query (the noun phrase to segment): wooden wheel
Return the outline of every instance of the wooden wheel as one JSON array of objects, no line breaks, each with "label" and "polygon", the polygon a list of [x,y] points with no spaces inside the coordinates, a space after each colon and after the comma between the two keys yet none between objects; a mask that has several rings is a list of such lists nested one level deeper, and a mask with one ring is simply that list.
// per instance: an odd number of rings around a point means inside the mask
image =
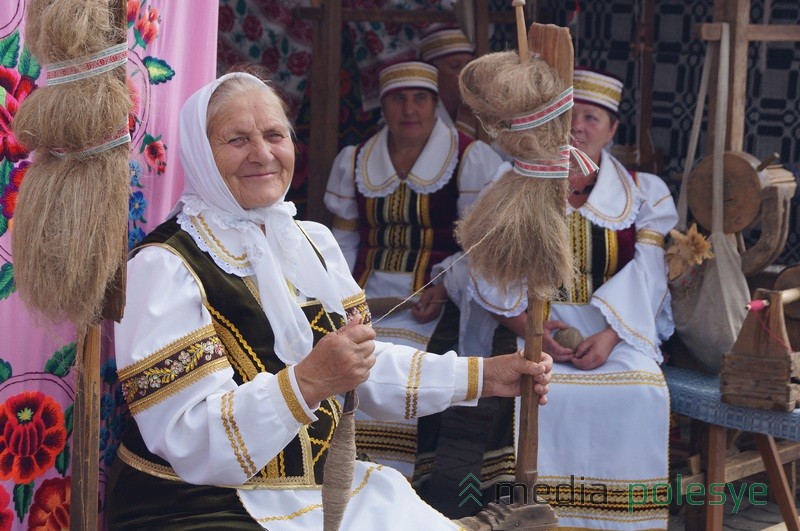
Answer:
[{"label": "wooden wheel", "polygon": [[[788,235],[790,201],[796,185],[792,174],[779,166],[767,166],[752,155],[742,152],[726,152],[723,157],[723,226],[725,234],[736,234],[739,241],[739,250],[742,257],[742,269],[745,275],[752,275],[770,264],[780,255]],[[687,182],[688,206],[696,222],[708,231],[712,231],[712,157],[707,157],[700,161],[691,173]],[[760,222],[761,235],[757,243],[746,249],[740,232]]]},{"label": "wooden wheel", "polygon": [[[756,168],[760,162],[754,156],[741,152],[726,152],[723,156],[724,173],[723,190],[723,220],[724,232],[729,234],[742,231],[757,220],[760,204],[759,197],[762,187]],[[712,231],[712,175],[713,157],[709,156],[701,160],[691,172],[688,183],[688,202],[689,208],[697,222],[707,230]]]}]

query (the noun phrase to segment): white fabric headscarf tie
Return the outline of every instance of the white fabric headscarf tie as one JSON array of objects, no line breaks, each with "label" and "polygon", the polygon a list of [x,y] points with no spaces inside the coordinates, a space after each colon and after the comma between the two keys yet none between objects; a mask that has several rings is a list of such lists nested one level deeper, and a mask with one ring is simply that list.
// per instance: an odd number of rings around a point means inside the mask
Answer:
[{"label": "white fabric headscarf tie", "polygon": [[245,253],[250,262],[264,310],[274,332],[276,355],[287,364],[295,364],[305,357],[313,346],[313,334],[308,321],[295,296],[288,287],[286,279],[305,297],[318,299],[327,311],[344,315],[341,296],[336,283],[323,266],[315,250],[293,218],[296,213],[295,204],[282,200],[285,195],[273,205],[245,210],[233,196],[217,168],[207,134],[206,126],[209,98],[222,82],[233,77],[251,78],[256,83],[264,85],[258,78],[246,73],[231,73],[223,76],[194,93],[185,103],[180,114],[180,157],[186,176],[184,190],[171,215],[182,211],[189,215],[197,215],[200,211],[207,212],[212,231],[231,253]]}]

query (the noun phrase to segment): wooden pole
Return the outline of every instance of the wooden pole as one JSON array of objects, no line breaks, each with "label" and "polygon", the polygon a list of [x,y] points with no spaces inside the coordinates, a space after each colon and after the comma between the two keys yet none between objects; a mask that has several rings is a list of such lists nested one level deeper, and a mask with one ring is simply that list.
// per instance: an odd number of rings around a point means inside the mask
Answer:
[{"label": "wooden pole", "polygon": [[[70,531],[94,531],[98,530],[99,492],[100,404],[101,389],[100,384],[100,323],[79,327],[76,362],[76,390],[74,410],[73,452],[70,502]],[[105,319],[121,320],[125,302],[125,273],[127,249],[127,227],[121,227],[120,242],[120,265],[115,276],[106,288],[106,297],[102,314]],[[119,0],[109,5],[110,17],[121,30],[123,42],[127,42],[127,0]],[[125,80],[127,74],[125,68],[117,68],[118,75]]]},{"label": "wooden pole", "polygon": [[[517,458],[515,481],[525,485],[530,489],[535,485],[538,473],[538,395],[534,390],[534,377],[524,375],[522,384],[519,446]],[[530,290],[528,296],[529,303],[526,326],[524,355],[526,359],[540,363],[543,334],[543,322],[545,301],[535,298]]]},{"label": "wooden pole", "polygon": [[475,43],[476,57],[479,57],[489,52],[489,34],[488,32],[490,20],[489,9],[489,0],[474,0],[475,18]]},{"label": "wooden pole", "polygon": [[653,54],[654,44],[654,0],[642,0],[640,18],[637,27],[637,37],[634,46],[638,55],[639,63],[638,110],[637,137],[637,146],[639,151],[638,170],[659,174],[658,158],[652,138],[652,99],[654,72],[655,67]]},{"label": "wooden pole", "polygon": [[[534,390],[535,382],[534,378],[529,375],[522,378],[519,446],[517,458],[515,480],[531,489],[535,485],[538,472],[538,396]],[[528,292],[529,305],[525,333],[524,358],[536,362],[541,361],[541,354],[543,327],[542,325],[544,301],[539,300],[529,287]],[[515,11],[518,43],[518,53],[521,63],[527,63],[530,59],[527,29],[525,24],[524,11],[525,0],[513,0],[512,5]],[[529,285],[537,280],[530,278]]]},{"label": "wooden pole", "polygon": [[[532,377],[526,377],[523,382],[520,417],[520,434],[517,458],[516,481],[527,485],[529,489],[535,485],[538,472],[538,396],[533,389],[534,381]],[[527,49],[540,55],[549,65],[555,69],[560,78],[571,85],[574,61],[573,52],[569,30],[555,26],[533,23],[527,35],[528,43]],[[526,326],[524,354],[527,359],[537,362],[541,360],[545,301],[534,296],[529,288],[528,297],[528,313]],[[538,279],[529,278],[529,285],[534,285]],[[571,111],[567,111],[567,117],[571,116]],[[529,52],[524,57],[529,58]]]},{"label": "wooden pole", "polygon": [[[730,49],[728,57],[729,65],[728,83],[729,91],[726,120],[727,126],[720,134],[726,137],[725,146],[725,151],[741,151],[743,146],[747,77],[748,30],[750,15],[750,0],[714,0],[712,14],[714,22],[728,22],[730,29]],[[712,104],[708,112],[708,123],[713,124],[716,119],[716,110]],[[707,151],[713,151],[713,138],[710,134],[707,143]],[[716,92],[716,79],[712,78],[710,90]]]},{"label": "wooden pole", "polygon": [[73,452],[70,509],[70,531],[94,531],[98,529],[99,450],[100,354],[100,325],[93,324],[79,331],[77,350],[76,379],[75,418],[73,433]]},{"label": "wooden pole", "polygon": [[524,18],[524,12],[525,0],[512,0],[512,6],[514,6],[516,19],[518,48],[518,52],[521,62],[527,62],[529,59],[529,50],[527,36],[527,30]]},{"label": "wooden pole", "polygon": [[312,66],[310,81],[311,85],[311,125],[309,145],[311,155],[309,163],[307,218],[330,226],[333,217],[324,205],[324,195],[331,166],[338,150],[338,142],[340,95],[341,36],[342,11],[341,0],[325,0],[322,5],[322,20],[315,22],[313,43]]}]

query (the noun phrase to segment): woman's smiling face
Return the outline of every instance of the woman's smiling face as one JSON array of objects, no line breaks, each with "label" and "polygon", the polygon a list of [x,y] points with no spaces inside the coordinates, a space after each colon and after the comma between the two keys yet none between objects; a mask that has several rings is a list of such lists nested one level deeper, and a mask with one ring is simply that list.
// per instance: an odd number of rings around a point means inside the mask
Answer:
[{"label": "woman's smiling face", "polygon": [[288,120],[277,96],[271,98],[266,89],[255,88],[228,97],[218,105],[209,119],[208,138],[217,168],[233,196],[244,210],[272,205],[283,198],[291,182],[294,170],[295,152]]}]

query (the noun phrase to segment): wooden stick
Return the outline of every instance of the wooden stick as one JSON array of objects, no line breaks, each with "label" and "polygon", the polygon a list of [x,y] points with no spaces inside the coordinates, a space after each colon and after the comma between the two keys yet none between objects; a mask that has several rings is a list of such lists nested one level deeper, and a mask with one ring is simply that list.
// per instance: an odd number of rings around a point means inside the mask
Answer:
[{"label": "wooden stick", "polygon": [[[533,389],[534,383],[532,376],[523,380],[520,419],[520,436],[517,457],[516,482],[525,484],[530,488],[536,483],[538,454],[538,396]],[[555,69],[561,79],[572,82],[573,52],[568,29],[555,26],[533,23],[528,37],[530,50],[540,53],[542,58]],[[528,299],[529,303],[525,337],[525,358],[536,362],[540,361],[542,344],[545,300],[536,299],[529,290]],[[535,284],[536,279],[530,279],[529,284]]]},{"label": "wooden stick", "polygon": [[525,0],[512,0],[512,5],[515,10],[518,44],[518,52],[521,64],[529,61],[530,57],[528,42],[527,30],[524,19],[524,5],[526,4]]},{"label": "wooden stick", "polygon": [[73,452],[70,507],[70,531],[94,531],[98,529],[99,449],[100,415],[99,411],[100,393],[100,325],[94,324],[79,331],[76,371],[77,388],[75,400],[75,420],[73,434]]},{"label": "wooden stick", "polygon": [[[518,446],[515,482],[524,484],[531,489],[536,484],[538,461],[538,395],[534,390],[535,382],[533,376],[524,376],[522,383],[519,448]],[[543,322],[545,301],[532,298],[532,294],[529,289],[529,301],[525,337],[524,355],[526,359],[536,362],[541,362],[541,353],[543,333]]]},{"label": "wooden stick", "polygon": [[[76,392],[74,410],[73,451],[70,505],[70,531],[93,531],[98,530],[99,492],[100,406],[100,324],[93,324],[79,328],[76,363]],[[127,227],[123,227],[120,234],[120,266],[115,276],[106,288],[106,298],[102,314],[104,318],[120,321],[124,310],[125,296],[127,241]],[[109,5],[110,15],[116,25],[122,29],[122,41],[127,42],[127,0],[118,0]],[[124,79],[127,75],[125,68],[117,68],[118,75]]]}]

